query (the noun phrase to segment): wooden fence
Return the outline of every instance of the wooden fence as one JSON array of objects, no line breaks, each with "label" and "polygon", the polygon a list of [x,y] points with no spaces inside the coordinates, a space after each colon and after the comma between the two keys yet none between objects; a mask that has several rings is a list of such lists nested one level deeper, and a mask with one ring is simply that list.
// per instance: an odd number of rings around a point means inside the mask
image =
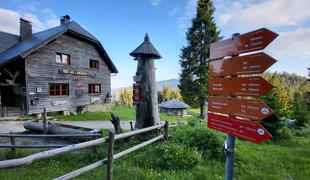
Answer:
[{"label": "wooden fence", "polygon": [[[114,131],[110,131],[109,137],[103,137],[98,139],[76,144],[71,145],[64,147],[50,150],[37,153],[23,158],[15,159],[0,161],[0,169],[17,167],[33,163],[33,162],[69,152],[75,151],[81,149],[99,145],[108,142],[108,157],[94,163],[81,168],[64,175],[60,177],[56,178],[56,180],[60,180],[69,179],[77,176],[83,173],[87,172],[96,168],[103,165],[107,165],[107,179],[109,180],[113,179],[113,161],[119,158],[155,142],[162,139],[168,140],[169,134],[169,124],[166,120],[165,124],[161,124],[149,127],[120,134],[115,135]],[[155,137],[140,144],[134,146],[121,152],[114,154],[114,145],[115,141],[133,136],[152,131],[157,130],[159,131],[162,128],[164,128],[164,132],[162,135],[161,133]]]},{"label": "wooden fence", "polygon": [[76,137],[84,138],[91,137],[94,139],[96,139],[102,136],[101,134],[14,134],[10,133],[12,134],[0,134],[0,137],[10,138],[10,145],[0,145],[0,148],[11,148],[12,157],[15,157],[16,155],[16,148],[58,148],[68,146],[68,144],[63,144],[45,145],[17,145],[16,142],[16,138],[54,138],[58,137],[63,138],[78,138]]}]

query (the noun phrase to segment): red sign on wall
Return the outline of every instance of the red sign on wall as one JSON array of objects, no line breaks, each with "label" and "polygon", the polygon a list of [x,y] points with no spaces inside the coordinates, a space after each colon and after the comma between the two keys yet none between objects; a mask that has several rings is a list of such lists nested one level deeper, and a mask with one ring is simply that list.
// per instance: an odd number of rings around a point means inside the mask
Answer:
[{"label": "red sign on wall", "polygon": [[237,119],[237,118],[220,115],[209,113],[208,116],[208,127],[229,134],[229,135],[244,139],[255,143],[259,143],[272,137],[271,135],[263,126],[256,122],[254,122],[242,120]]}]

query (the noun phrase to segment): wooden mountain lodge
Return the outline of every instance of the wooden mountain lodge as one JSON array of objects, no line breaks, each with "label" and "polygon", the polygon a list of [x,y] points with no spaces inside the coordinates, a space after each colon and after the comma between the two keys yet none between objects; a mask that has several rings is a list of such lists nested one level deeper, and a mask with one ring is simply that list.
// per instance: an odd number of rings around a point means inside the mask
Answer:
[{"label": "wooden mountain lodge", "polygon": [[70,21],[70,17],[67,15],[61,18],[59,26],[36,33],[32,33],[32,23],[21,18],[20,21],[20,35],[16,35],[0,31],[0,92],[1,99],[0,110],[2,116],[34,114],[38,114],[42,113],[45,107],[47,112],[55,112],[62,111],[66,114],[71,111],[102,111],[111,100],[111,74],[119,73],[100,42],[91,34],[74,21]]}]

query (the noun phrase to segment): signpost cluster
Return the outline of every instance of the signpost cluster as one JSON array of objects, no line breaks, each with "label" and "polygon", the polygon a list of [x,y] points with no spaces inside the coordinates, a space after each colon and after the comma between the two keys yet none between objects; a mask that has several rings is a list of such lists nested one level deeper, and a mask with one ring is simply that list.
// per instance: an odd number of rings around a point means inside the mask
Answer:
[{"label": "signpost cluster", "polygon": [[235,137],[241,138],[255,143],[259,143],[272,137],[270,134],[259,122],[274,113],[272,109],[259,99],[254,99],[265,95],[274,87],[260,75],[277,61],[263,52],[255,52],[263,50],[279,35],[265,28],[263,28],[241,35],[235,35],[231,38],[213,43],[210,47],[210,61],[209,72],[210,78],[209,83],[208,114],[208,127],[228,134],[226,153],[226,179],[233,179],[234,149],[234,143]]}]

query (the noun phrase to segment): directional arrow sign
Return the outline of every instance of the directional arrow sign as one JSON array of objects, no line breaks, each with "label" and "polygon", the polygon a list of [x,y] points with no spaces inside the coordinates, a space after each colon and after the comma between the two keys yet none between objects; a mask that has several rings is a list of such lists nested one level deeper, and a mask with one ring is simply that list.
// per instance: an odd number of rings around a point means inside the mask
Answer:
[{"label": "directional arrow sign", "polygon": [[216,59],[221,58],[227,56],[232,56],[248,52],[261,50],[268,46],[268,45],[279,35],[265,28],[264,28],[241,35],[237,36],[233,38],[221,41],[216,42],[211,44],[210,49],[210,59]]},{"label": "directional arrow sign", "polygon": [[251,120],[259,121],[264,119],[269,116],[273,113],[273,110],[260,100],[252,99],[227,98],[222,97],[210,96],[208,99],[208,111],[220,113],[224,114],[228,114],[232,116],[238,117],[247,118]]},{"label": "directional arrow sign", "polygon": [[247,121],[243,120],[240,120],[236,118],[225,116],[209,113],[208,116],[208,127],[228,134],[232,136],[238,137],[255,143],[259,143],[272,137],[270,134],[263,126],[256,122]]},{"label": "directional arrow sign", "polygon": [[265,53],[257,53],[255,54],[240,56],[233,57],[230,59],[224,59],[212,61],[210,63],[210,76],[214,77],[215,76],[226,76],[235,75],[254,74],[258,74],[262,73],[266,70],[277,61]]},{"label": "directional arrow sign", "polygon": [[264,95],[268,93],[273,87],[269,82],[262,78],[263,77],[257,76],[259,77],[249,77],[227,78],[218,78],[210,79],[209,82],[210,87],[209,92],[210,94],[223,95],[242,96],[246,96],[259,97]]}]

